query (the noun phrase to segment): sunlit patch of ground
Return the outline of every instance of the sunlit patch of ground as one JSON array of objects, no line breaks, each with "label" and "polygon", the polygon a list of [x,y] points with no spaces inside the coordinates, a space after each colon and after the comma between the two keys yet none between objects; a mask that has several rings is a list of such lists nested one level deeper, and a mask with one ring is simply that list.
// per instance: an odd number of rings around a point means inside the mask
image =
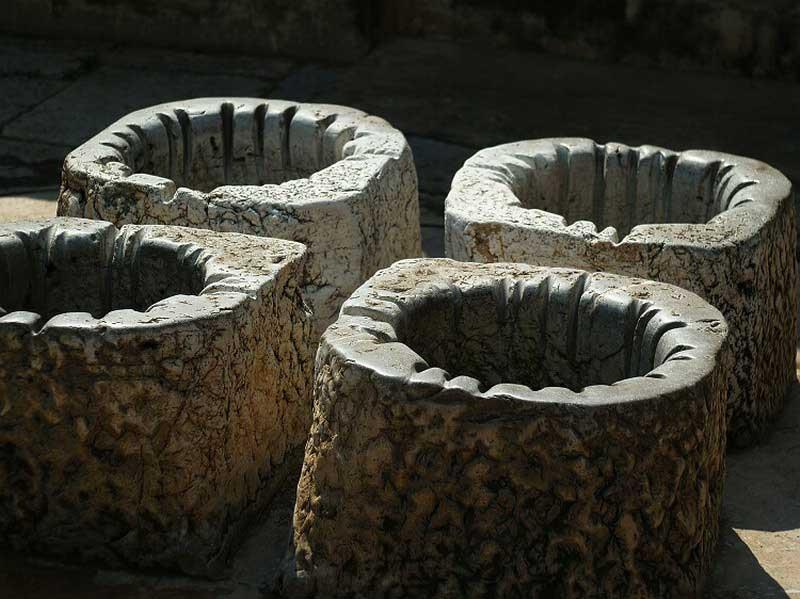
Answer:
[{"label": "sunlit patch of ground", "polygon": [[57,193],[56,189],[46,191],[22,195],[0,196],[0,222],[10,222],[20,220],[25,220],[52,217],[56,215],[57,206],[55,200]]}]

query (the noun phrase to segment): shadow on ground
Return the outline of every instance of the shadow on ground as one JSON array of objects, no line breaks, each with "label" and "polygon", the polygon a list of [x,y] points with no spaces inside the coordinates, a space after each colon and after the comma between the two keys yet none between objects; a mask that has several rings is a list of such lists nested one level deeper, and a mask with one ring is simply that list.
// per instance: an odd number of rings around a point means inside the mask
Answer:
[{"label": "shadow on ground", "polygon": [[0,597],[18,599],[76,599],[88,597],[95,599],[210,599],[223,597],[233,599],[254,599],[263,597],[263,590],[270,586],[286,553],[291,533],[291,519],[295,497],[293,488],[276,497],[264,521],[255,526],[232,561],[227,577],[216,582],[171,575],[145,574],[115,570],[99,569],[77,566],[71,567],[39,560],[28,560],[0,554]]},{"label": "shadow on ground", "polygon": [[706,595],[711,598],[742,599],[748,598],[800,597],[800,384],[795,383],[790,392],[784,412],[760,445],[749,450],[732,452],[728,454],[728,468],[718,553]]}]

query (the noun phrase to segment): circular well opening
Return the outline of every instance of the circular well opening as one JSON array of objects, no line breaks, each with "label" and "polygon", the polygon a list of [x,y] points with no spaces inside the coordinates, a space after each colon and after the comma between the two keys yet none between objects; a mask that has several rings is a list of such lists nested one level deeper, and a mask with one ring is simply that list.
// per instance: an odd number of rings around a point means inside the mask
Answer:
[{"label": "circular well opening", "polygon": [[111,226],[91,233],[54,227],[3,239],[0,245],[0,281],[5,280],[8,284],[0,286],[0,315],[16,311],[36,312],[47,320],[59,314],[70,312],[87,312],[97,319],[112,310],[127,309],[146,311],[151,305],[174,295],[198,295],[205,286],[203,271],[195,261],[198,253],[181,253],[178,245],[155,239],[139,243],[121,257],[116,232]]},{"label": "circular well opening", "polygon": [[[335,130],[335,140],[324,140],[326,131],[341,116],[333,113],[318,113],[287,102],[253,102],[242,103],[229,102],[177,105],[173,108],[166,107],[140,122],[128,124],[125,130],[115,134],[126,142],[122,144],[107,143],[121,153],[119,157],[132,172],[153,175],[172,180],[176,185],[207,193],[223,185],[252,185],[279,184],[292,180],[305,178],[341,159],[343,144],[353,138],[353,126],[344,126]],[[327,151],[322,151],[325,144],[331,147]]]},{"label": "circular well opening", "polygon": [[430,294],[408,307],[397,329],[398,339],[422,357],[430,367],[442,368],[452,376],[470,376],[480,381],[483,390],[502,383],[521,384],[536,390],[548,387],[565,387],[577,392],[590,385],[609,385],[627,378],[646,375],[674,352],[687,347],[660,348],[661,362],[656,362],[656,351],[665,333],[671,329],[685,326],[648,302],[616,293],[599,294],[588,288],[589,274],[568,281],[550,276],[539,282],[502,280],[463,290],[451,286],[446,293]]},{"label": "circular well opening", "polygon": [[590,140],[566,140],[549,144],[536,153],[514,152],[513,157],[522,164],[522,168],[507,164],[512,190],[523,208],[542,210],[563,216],[568,225],[578,221],[591,221],[599,231],[612,226],[621,240],[635,225],[675,223],[705,224],[719,214],[742,203],[746,198],[736,197],[758,181],[744,180],[733,165],[720,160],[708,160],[692,152],[680,153],[649,146],[634,148],[616,143],[600,145]]}]

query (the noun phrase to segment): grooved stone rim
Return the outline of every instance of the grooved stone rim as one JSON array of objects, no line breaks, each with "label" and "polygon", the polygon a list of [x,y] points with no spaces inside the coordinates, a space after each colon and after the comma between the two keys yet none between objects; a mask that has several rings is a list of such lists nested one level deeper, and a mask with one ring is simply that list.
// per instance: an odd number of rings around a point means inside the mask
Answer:
[{"label": "grooved stone rim", "polygon": [[310,251],[305,294],[314,307],[317,335],[334,319],[343,299],[375,271],[401,258],[421,255],[416,172],[409,146],[401,133],[383,120],[348,107],[250,98],[204,98],[174,102],[143,109],[127,115],[72,152],[65,160],[58,214],[106,220],[116,224],[171,224],[289,239],[305,243]]},{"label": "grooved stone rim", "polygon": [[171,226],[127,225],[118,231],[111,223],[71,218],[0,225],[0,304],[7,313],[0,318],[0,519],[0,537],[12,548],[40,555],[110,564],[176,569],[194,575],[219,576],[246,526],[295,477],[310,420],[311,316],[300,292],[306,257],[305,247],[295,242]]},{"label": "grooved stone rim", "polygon": [[737,358],[730,384],[728,410],[730,441],[744,447],[759,438],[783,405],[787,389],[794,378],[797,278],[795,259],[796,236],[791,184],[780,172],[757,160],[722,153],[696,150],[677,152],[653,146],[630,147],[616,142],[600,145],[589,139],[557,138],[516,142],[478,151],[455,175],[445,208],[445,252],[452,259],[483,262],[504,261],[612,272],[671,283],[694,292],[721,310],[729,324],[732,350]]},{"label": "grooved stone rim", "polygon": [[[679,153],[659,147],[646,145],[635,148],[612,142],[602,146],[592,140],[577,138],[554,138],[510,143],[482,150],[467,160],[454,177],[447,200],[446,217],[457,227],[460,220],[472,223],[494,223],[517,227],[539,229],[592,244],[632,245],[667,241],[679,245],[708,248],[746,241],[759,231],[765,221],[776,217],[783,204],[791,195],[791,183],[776,169],[756,160],[718,152],[690,150]],[[627,160],[630,153],[641,162],[646,157],[660,161],[665,183],[675,183],[675,172],[682,164],[697,168],[709,167],[703,182],[713,183],[718,177],[720,185],[715,214],[707,213],[707,222],[673,222],[637,224],[621,239],[608,229],[598,232],[596,223],[581,218],[569,224],[561,214],[521,204],[518,192],[521,172],[537,168],[537,158],[553,156],[558,163],[568,159],[578,149],[595,151],[596,171],[605,179],[612,159]],[[581,182],[564,181],[558,172],[559,193],[568,194],[582,186]],[[663,217],[670,219],[670,195],[664,197]],[[594,221],[602,202],[595,192]],[[564,164],[566,175],[571,165]],[[627,163],[617,169],[628,169]]]},{"label": "grooved stone rim", "polygon": [[[343,304],[339,318],[324,334],[325,351],[335,352],[344,360],[372,371],[376,376],[394,379],[433,390],[457,389],[476,399],[503,397],[521,401],[573,404],[577,406],[605,406],[657,398],[689,386],[706,376],[714,369],[727,333],[727,325],[719,312],[700,298],[670,285],[602,273],[587,274],[580,271],[556,268],[533,268],[518,264],[479,265],[443,259],[413,260],[400,261],[375,275],[363,285]],[[400,324],[425,298],[441,296],[443,287],[465,290],[487,284],[492,284],[505,278],[510,286],[518,282],[537,287],[547,278],[556,281],[573,279],[574,286],[567,295],[577,294],[569,321],[573,325],[584,298],[592,302],[603,298],[604,293],[627,296],[641,300],[636,317],[642,319],[658,313],[643,336],[642,344],[655,347],[667,331],[669,334],[669,348],[653,350],[654,359],[668,357],[664,363],[640,375],[632,375],[609,385],[588,385],[578,392],[562,386],[536,389],[513,383],[501,383],[485,389],[481,381],[469,376],[457,376],[432,365],[397,337]],[[579,334],[575,326],[564,335]]]},{"label": "grooved stone rim", "polygon": [[[81,310],[60,311],[51,318],[44,318],[40,313],[25,309],[8,309],[0,303],[0,327],[22,327],[37,335],[46,333],[56,336],[63,330],[96,335],[124,335],[127,328],[138,333],[145,330],[165,332],[167,328],[198,320],[217,318],[257,297],[276,275],[289,264],[303,264],[306,251],[303,245],[295,242],[272,239],[259,242],[243,235],[230,234],[226,237],[186,228],[155,225],[140,226],[128,225],[118,231],[111,223],[76,218],[58,218],[0,224],[0,282],[5,290],[12,290],[30,273],[32,256],[24,256],[36,252],[31,246],[40,242],[43,250],[41,257],[45,264],[61,259],[59,252],[75,247],[69,258],[78,261],[87,257],[81,254],[81,238],[90,239],[88,245],[107,246],[100,249],[106,262],[102,276],[89,282],[89,288],[95,284],[112,285],[111,274],[114,267],[136,269],[137,254],[144,245],[159,246],[174,253],[176,262],[186,262],[185,268],[195,270],[200,279],[200,288],[196,294],[181,293],[160,298],[144,310],[126,308],[104,310],[104,315],[96,316]],[[232,255],[226,253],[225,245],[234,243],[263,255],[263,260],[231,259]],[[25,289],[19,291],[17,301],[24,302]]]},{"label": "grooved stone rim", "polygon": [[[402,261],[376,274],[344,304],[340,318],[324,333],[316,361],[314,415],[295,507],[293,561],[287,563],[281,580],[284,592],[301,596],[604,596],[690,596],[700,591],[715,550],[724,474],[726,380],[730,370],[726,326],[720,312],[690,292],[666,284],[608,274],[507,263],[481,264],[430,259]],[[549,328],[546,343],[580,353],[574,330],[598,346],[618,315],[629,314],[636,324],[625,346],[634,347],[637,337],[659,364],[613,384],[590,385],[581,390],[499,383],[486,390],[478,379],[449,373],[426,361],[406,344],[422,316],[421,335],[428,334],[438,347],[437,317],[471,297],[487,303],[484,312],[462,311],[459,322],[479,336],[495,311],[500,320],[517,312],[505,306],[546,306],[531,318]],[[492,348],[497,340],[488,332],[479,341]],[[441,320],[442,335],[451,335],[449,321]],[[580,322],[601,324],[583,332]],[[534,331],[530,348],[541,346]]]}]

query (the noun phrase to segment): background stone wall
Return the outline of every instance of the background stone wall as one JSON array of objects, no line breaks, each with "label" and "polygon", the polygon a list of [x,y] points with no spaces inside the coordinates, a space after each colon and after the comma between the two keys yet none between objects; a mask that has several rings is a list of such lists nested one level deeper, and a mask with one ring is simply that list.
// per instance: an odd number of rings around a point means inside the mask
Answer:
[{"label": "background stone wall", "polygon": [[98,40],[140,45],[201,50],[223,50],[259,54],[263,53],[346,61],[353,60],[367,52],[368,46],[361,17],[360,2],[355,0],[25,0],[4,0],[0,31],[18,34],[30,34],[71,39]]},{"label": "background stone wall", "polygon": [[480,41],[526,48],[584,59],[685,68],[699,67],[797,79],[800,72],[800,2],[793,0],[566,0],[555,2],[548,0],[403,0],[399,2],[385,2],[380,13],[380,30],[404,35]]},{"label": "background stone wall", "polygon": [[366,54],[371,46],[393,36],[455,40],[536,50],[553,54],[591,60],[673,68],[699,68],[794,80],[800,79],[800,0],[569,0],[365,0],[109,0],[5,0],[0,32],[54,36],[180,48],[276,54],[346,63]]}]

